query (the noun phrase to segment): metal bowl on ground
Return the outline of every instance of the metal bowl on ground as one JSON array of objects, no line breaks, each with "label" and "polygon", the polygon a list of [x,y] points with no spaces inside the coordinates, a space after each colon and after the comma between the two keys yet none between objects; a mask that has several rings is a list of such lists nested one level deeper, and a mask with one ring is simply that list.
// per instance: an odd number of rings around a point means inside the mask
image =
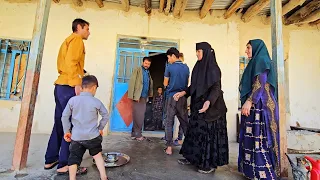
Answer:
[{"label": "metal bowl on ground", "polygon": [[[105,161],[105,167],[118,167],[126,164],[130,161],[130,157],[127,155],[123,153],[117,152],[106,152],[108,153],[103,153],[103,157]],[[93,159],[93,163],[95,164],[95,162]]]}]

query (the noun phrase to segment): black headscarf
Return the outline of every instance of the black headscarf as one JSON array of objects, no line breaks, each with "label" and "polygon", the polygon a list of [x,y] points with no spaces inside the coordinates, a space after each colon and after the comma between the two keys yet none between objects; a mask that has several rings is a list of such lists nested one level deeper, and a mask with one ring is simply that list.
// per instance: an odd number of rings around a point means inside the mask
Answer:
[{"label": "black headscarf", "polygon": [[203,95],[210,89],[213,84],[221,80],[221,71],[216,61],[215,53],[210,44],[206,42],[196,43],[196,50],[202,49],[203,51],[203,56],[201,60],[198,60],[193,69],[192,73],[190,91],[190,95],[194,95],[195,92],[196,98],[197,98]]}]

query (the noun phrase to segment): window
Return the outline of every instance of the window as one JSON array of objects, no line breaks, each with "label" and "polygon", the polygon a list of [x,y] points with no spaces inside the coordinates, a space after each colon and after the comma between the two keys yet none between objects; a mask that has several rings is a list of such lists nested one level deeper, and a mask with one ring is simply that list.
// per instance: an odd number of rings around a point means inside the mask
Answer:
[{"label": "window", "polygon": [[119,66],[117,80],[118,78],[118,83],[128,83],[132,74],[134,68],[141,66],[143,57],[147,55],[146,54],[142,52],[132,52],[124,50],[120,50],[119,53],[119,58],[120,62]]},{"label": "window", "polygon": [[30,51],[30,47],[31,41],[25,41],[6,39],[0,39],[0,99],[9,100],[21,100],[22,98],[25,80],[28,57]]},{"label": "window", "polygon": [[[249,61],[246,57],[240,57],[239,60],[239,82],[240,82],[245,69]],[[239,98],[238,97],[239,101],[238,104],[239,108],[241,108],[240,93],[238,94]]]},{"label": "window", "polygon": [[117,83],[128,83],[132,74],[133,71],[135,67],[141,66],[143,57],[148,56],[150,56],[151,51],[152,52],[163,53],[167,51],[170,47],[177,47],[177,43],[175,42],[165,42],[158,40],[153,40],[145,38],[120,38],[118,41],[117,64],[116,63],[117,71]]}]

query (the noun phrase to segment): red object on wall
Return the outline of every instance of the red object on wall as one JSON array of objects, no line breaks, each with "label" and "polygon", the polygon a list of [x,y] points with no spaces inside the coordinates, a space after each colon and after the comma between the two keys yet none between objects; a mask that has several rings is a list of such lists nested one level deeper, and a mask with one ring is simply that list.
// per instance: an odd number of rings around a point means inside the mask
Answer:
[{"label": "red object on wall", "polygon": [[132,117],[132,100],[128,98],[128,92],[126,92],[121,99],[117,104],[116,106],[120,114],[120,115],[125,123],[127,127],[131,124],[133,120]]}]

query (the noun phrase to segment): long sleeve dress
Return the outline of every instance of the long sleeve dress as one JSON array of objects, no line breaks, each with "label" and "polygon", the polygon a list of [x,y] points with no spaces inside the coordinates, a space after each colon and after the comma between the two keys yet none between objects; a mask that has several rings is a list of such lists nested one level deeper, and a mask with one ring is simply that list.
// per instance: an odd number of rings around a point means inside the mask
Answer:
[{"label": "long sleeve dress", "polygon": [[[188,128],[186,136],[180,152],[183,156],[186,159],[193,165],[197,167],[201,170],[207,170],[228,164],[229,160],[229,154],[228,139],[227,128],[226,113],[227,111],[223,97],[221,89],[221,82],[219,81],[214,84],[206,93],[201,96],[197,98],[193,94],[191,97],[191,114]],[[210,106],[206,113],[198,113],[208,99],[210,102]],[[210,118],[207,117],[208,114],[211,114]]]},{"label": "long sleeve dress", "polygon": [[244,176],[250,179],[268,179],[266,180],[277,179],[280,174],[279,169],[280,165],[279,160],[280,160],[279,147],[279,111],[277,103],[274,96],[272,87],[268,82],[267,84],[268,71],[265,71],[254,78],[253,82],[251,95],[246,99],[252,102],[254,109],[250,111],[250,115],[247,117],[242,115],[241,122],[238,166],[239,172],[244,173]]}]

